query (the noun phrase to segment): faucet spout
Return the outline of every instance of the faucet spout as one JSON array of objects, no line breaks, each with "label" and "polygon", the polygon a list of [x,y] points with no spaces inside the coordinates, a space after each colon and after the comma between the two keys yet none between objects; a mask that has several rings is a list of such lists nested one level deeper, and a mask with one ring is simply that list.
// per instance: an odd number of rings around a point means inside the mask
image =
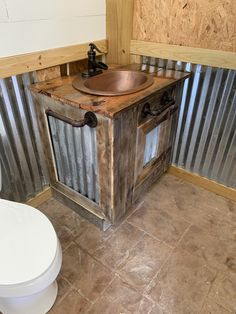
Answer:
[{"label": "faucet spout", "polygon": [[96,59],[96,66],[95,64],[96,68],[104,69],[102,70],[107,70],[108,68],[108,66],[104,63],[100,61],[97,61]]}]

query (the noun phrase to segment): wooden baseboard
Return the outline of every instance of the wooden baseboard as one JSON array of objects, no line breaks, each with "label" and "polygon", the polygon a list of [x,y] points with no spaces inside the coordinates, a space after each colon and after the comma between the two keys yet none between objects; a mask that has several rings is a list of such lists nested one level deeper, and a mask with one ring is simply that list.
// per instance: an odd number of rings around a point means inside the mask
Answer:
[{"label": "wooden baseboard", "polygon": [[178,177],[182,179],[190,182],[205,189],[215,193],[218,195],[222,196],[231,200],[236,201],[236,190],[232,188],[228,187],[216,182],[203,177],[198,175],[194,173],[191,173],[183,169],[173,166],[171,166],[167,172]]},{"label": "wooden baseboard", "polygon": [[33,198],[29,199],[26,203],[26,204],[34,207],[38,207],[40,205],[45,202],[52,197],[52,191],[51,187],[48,187],[43,190],[43,191],[38,194]]}]

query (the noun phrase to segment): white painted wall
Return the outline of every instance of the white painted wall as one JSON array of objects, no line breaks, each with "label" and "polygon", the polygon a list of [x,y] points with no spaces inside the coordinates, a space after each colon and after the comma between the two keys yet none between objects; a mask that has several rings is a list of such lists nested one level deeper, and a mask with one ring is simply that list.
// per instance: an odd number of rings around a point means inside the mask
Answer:
[{"label": "white painted wall", "polygon": [[92,41],[106,38],[105,11],[105,0],[0,0],[0,57],[15,55],[65,46]]}]

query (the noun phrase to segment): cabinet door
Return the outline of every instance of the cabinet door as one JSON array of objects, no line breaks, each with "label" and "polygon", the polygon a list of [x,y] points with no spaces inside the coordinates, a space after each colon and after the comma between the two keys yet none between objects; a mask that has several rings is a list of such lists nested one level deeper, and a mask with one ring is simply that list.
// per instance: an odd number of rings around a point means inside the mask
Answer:
[{"label": "cabinet door", "polygon": [[[134,186],[137,194],[141,193],[157,179],[166,169],[166,157],[171,151],[171,144],[172,142],[170,138],[172,133],[172,125],[173,115],[178,109],[173,98],[169,98],[172,100],[165,103],[165,106],[160,106],[155,110],[149,109],[150,114],[145,119],[139,119],[139,124],[137,133],[136,148],[135,175],[135,179]],[[140,108],[143,112],[144,105]]]},{"label": "cabinet door", "polygon": [[169,109],[160,116],[152,119],[142,125],[138,127],[137,141],[136,152],[135,175],[135,184],[142,182],[159,163],[164,160],[164,153],[167,148],[168,136],[168,131]]}]

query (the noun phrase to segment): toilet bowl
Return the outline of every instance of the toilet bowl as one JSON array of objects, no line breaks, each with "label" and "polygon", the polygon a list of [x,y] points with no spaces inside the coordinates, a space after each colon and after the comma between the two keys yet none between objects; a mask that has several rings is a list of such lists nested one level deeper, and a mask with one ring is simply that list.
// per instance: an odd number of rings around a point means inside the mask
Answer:
[{"label": "toilet bowl", "polygon": [[[60,270],[62,262],[62,253],[60,244],[54,228],[48,218],[38,210],[28,205],[0,199],[0,311],[4,314],[44,314],[48,312],[55,302],[58,290],[57,285],[56,278]],[[0,166],[0,192],[1,190],[1,164]]]}]

